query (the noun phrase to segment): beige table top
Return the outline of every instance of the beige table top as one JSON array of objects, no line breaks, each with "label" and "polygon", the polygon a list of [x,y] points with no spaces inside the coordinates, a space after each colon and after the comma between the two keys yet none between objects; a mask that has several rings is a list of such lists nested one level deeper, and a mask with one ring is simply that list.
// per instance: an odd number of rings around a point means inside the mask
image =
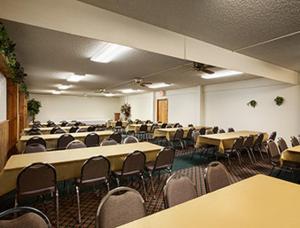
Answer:
[{"label": "beige table top", "polygon": [[300,146],[297,146],[289,148],[288,149],[282,152],[281,157],[281,161],[287,161],[291,162],[300,163]]},{"label": "beige table top", "polygon": [[258,228],[262,227],[279,228],[296,228],[300,227],[299,213],[300,209],[300,186],[296,184],[277,179],[272,177],[261,175],[258,175],[239,182],[230,186],[205,195],[198,198],[143,218],[122,226],[128,228],[156,228],[160,227],[167,228],[182,228],[186,227],[191,228],[207,227],[212,228]]},{"label": "beige table top", "polygon": [[122,144],[107,146],[92,147],[86,148],[74,149],[54,151],[37,153],[31,153],[14,155],[10,157],[5,166],[4,170],[20,169],[29,165],[36,162],[41,162],[53,164],[64,163],[83,160],[86,160],[91,157],[94,156],[102,155],[106,157],[125,156],[133,151],[138,150],[145,152],[158,151],[162,149],[163,147],[147,142],[140,142],[142,143]]},{"label": "beige table top", "polygon": [[[44,132],[48,132],[49,130],[49,132],[55,127],[42,127],[37,129],[41,130],[40,131]],[[85,129],[89,127],[91,125],[86,125],[84,126],[78,126],[78,128],[83,129]],[[64,130],[69,130],[72,126],[67,126],[63,127],[59,127]],[[24,128],[24,132],[27,132],[31,130],[33,128]]]},{"label": "beige table top", "polygon": [[[46,140],[50,140],[57,139],[64,134],[45,134],[43,135],[37,135],[40,137]],[[70,134],[75,138],[79,138],[84,137],[93,132],[80,132],[76,133],[67,133]],[[97,131],[92,133],[96,133],[100,136],[104,136],[113,134],[113,131],[109,130],[105,130],[107,131]],[[25,142],[23,141],[27,141],[34,136],[30,135],[25,135],[20,138],[20,141]]]},{"label": "beige table top", "polygon": [[244,137],[248,137],[250,135],[257,135],[260,133],[256,131],[251,131],[244,130],[240,131],[232,132],[222,133],[206,135],[200,135],[199,137],[211,139],[222,140],[235,139],[240,137],[240,136]]}]

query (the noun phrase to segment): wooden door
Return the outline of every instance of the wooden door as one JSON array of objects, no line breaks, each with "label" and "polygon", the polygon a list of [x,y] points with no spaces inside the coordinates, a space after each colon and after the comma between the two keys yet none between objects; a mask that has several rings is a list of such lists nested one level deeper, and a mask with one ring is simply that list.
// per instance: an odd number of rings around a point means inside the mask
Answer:
[{"label": "wooden door", "polygon": [[163,123],[167,123],[168,121],[168,100],[166,99],[160,99],[158,100],[157,101],[157,121],[159,121]]}]

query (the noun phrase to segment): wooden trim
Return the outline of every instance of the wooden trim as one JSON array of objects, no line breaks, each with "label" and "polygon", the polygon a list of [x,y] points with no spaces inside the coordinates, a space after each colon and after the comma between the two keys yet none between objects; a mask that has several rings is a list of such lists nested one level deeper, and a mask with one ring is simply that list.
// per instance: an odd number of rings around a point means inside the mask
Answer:
[{"label": "wooden trim", "polygon": [[7,161],[7,157],[9,148],[8,149],[9,137],[9,121],[5,120],[7,121],[4,121],[0,122],[0,171],[2,170],[5,165],[6,161]]}]

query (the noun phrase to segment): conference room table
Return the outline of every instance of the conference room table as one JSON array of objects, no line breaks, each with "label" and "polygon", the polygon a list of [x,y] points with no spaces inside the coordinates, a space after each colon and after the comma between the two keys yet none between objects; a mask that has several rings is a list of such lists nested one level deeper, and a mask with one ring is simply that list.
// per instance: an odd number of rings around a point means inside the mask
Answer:
[{"label": "conference room table", "polygon": [[299,163],[300,165],[300,145],[298,146],[292,147],[287,149],[281,153],[281,160],[282,162],[286,161],[288,162]]},{"label": "conference room table", "polygon": [[[50,134],[50,131],[54,128],[52,127],[42,127],[38,129],[40,130],[42,134]],[[70,130],[72,126],[68,126],[64,127],[59,127],[62,129],[67,132],[69,132],[69,130]],[[24,130],[24,134],[27,135],[28,135],[28,132],[33,128],[25,128]],[[86,129],[90,126],[88,125],[84,126],[78,126],[78,128],[82,129]]]},{"label": "conference room table", "polygon": [[128,154],[137,150],[144,152],[146,156],[146,161],[154,161],[158,152],[163,149],[163,147],[147,142],[141,142],[139,143],[123,144],[104,146],[64,150],[43,152],[39,153],[31,153],[12,155],[7,162],[0,174],[0,195],[7,193],[14,189],[15,189],[17,176],[23,168],[28,166],[33,163],[38,162],[50,163],[56,168],[58,181],[80,177],[80,171],[84,162],[91,157],[101,155],[107,157],[111,164],[111,170],[118,170],[122,169],[122,165],[125,158]]},{"label": "conference room table", "polygon": [[[108,129],[110,127],[115,128],[117,121],[111,120],[110,120],[108,121],[107,121],[106,125]],[[122,121],[122,127],[124,128],[128,125],[128,121]]]},{"label": "conference room table", "polygon": [[300,199],[299,194],[300,190],[300,186],[296,184],[271,177],[263,175],[257,175],[216,191],[159,212],[124,225],[119,227],[126,228],[155,228],[159,227],[168,228],[180,228],[184,227],[193,228],[205,227],[214,228],[256,228],[261,227],[284,228],[296,228],[300,227],[299,211],[300,209]]},{"label": "conference room table", "polygon": [[[158,128],[154,130],[153,137],[154,138],[165,137],[169,142],[172,139],[177,129],[179,129],[180,128]],[[192,128],[193,127],[181,127],[180,129],[183,129],[184,133],[184,138],[186,137],[190,128]],[[194,128],[198,130],[205,127],[207,129],[211,129],[211,127],[199,126],[195,126]]]},{"label": "conference room table", "polygon": [[[57,143],[58,138],[64,134],[46,134],[42,135],[39,135],[37,136],[42,138],[46,141],[47,149],[47,150],[51,150],[56,149]],[[17,148],[20,153],[23,153],[24,149],[25,151],[26,144],[29,139],[33,137],[32,135],[23,135],[19,140],[16,145]],[[86,136],[92,132],[80,132],[76,133],[67,133],[73,136],[74,138],[83,142]],[[114,133],[110,130],[106,130],[104,131],[96,131],[92,133],[94,133],[98,134],[100,137],[100,141]]]},{"label": "conference room table", "polygon": [[[204,135],[199,135],[196,142],[196,148],[199,148],[205,145],[212,145],[217,146],[220,153],[224,153],[225,150],[228,149],[232,148],[233,145],[235,140],[240,137],[250,137],[248,136],[253,135],[255,140],[260,133],[261,132],[244,130],[242,131],[231,132],[214,134]],[[263,141],[266,141],[268,138],[268,134],[263,132],[264,136]]]},{"label": "conference room table", "polygon": [[[127,132],[131,132],[138,133],[140,129],[140,127],[144,124],[128,124],[125,130]],[[154,125],[152,124],[145,124],[147,125],[147,129],[148,133],[150,131],[152,126]],[[156,124],[160,127],[163,124],[161,123]]]}]

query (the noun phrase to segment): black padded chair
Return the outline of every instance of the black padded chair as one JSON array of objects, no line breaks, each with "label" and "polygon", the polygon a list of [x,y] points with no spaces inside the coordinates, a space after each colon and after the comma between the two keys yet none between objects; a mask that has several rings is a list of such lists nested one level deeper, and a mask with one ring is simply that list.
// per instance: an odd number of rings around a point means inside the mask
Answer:
[{"label": "black padded chair", "polygon": [[213,134],[217,134],[219,130],[219,129],[216,125],[215,128],[214,126],[212,130]]},{"label": "black padded chair", "polygon": [[33,143],[35,144],[30,144],[25,147],[25,149],[24,153],[30,153],[45,152],[46,150],[46,149],[44,145],[37,143]]},{"label": "black padded chair", "polygon": [[26,142],[26,146],[33,144],[40,144],[44,146],[46,148],[47,148],[46,141],[42,138],[38,136],[34,136],[32,137]]},{"label": "black padded chair", "polygon": [[85,137],[84,142],[87,147],[95,147],[100,145],[100,138],[98,134],[95,133],[91,133],[89,134]]},{"label": "black padded chair", "polygon": [[234,128],[228,128],[228,132],[235,132]]},{"label": "black padded chair", "polygon": [[92,125],[87,128],[87,132],[91,132],[95,131],[96,127],[97,126]]},{"label": "black padded chair", "polygon": [[277,133],[278,132],[274,131],[270,134],[269,139],[270,140],[271,140],[275,141],[277,134]]},{"label": "black padded chair", "polygon": [[122,137],[121,133],[117,132],[115,132],[111,135],[110,135],[109,139],[113,139],[114,140],[118,143],[120,144],[122,141]]},{"label": "black padded chair", "polygon": [[57,141],[57,149],[60,150],[66,149],[66,148],[70,142],[74,141],[75,139],[72,135],[68,134],[64,134],[60,136]]},{"label": "black padded chair", "polygon": [[76,133],[78,131],[79,127],[77,126],[73,126],[69,129],[69,133]]},{"label": "black padded chair", "polygon": [[200,135],[205,135],[206,133],[206,129],[207,128],[203,127],[202,128],[201,127],[199,131]]}]

